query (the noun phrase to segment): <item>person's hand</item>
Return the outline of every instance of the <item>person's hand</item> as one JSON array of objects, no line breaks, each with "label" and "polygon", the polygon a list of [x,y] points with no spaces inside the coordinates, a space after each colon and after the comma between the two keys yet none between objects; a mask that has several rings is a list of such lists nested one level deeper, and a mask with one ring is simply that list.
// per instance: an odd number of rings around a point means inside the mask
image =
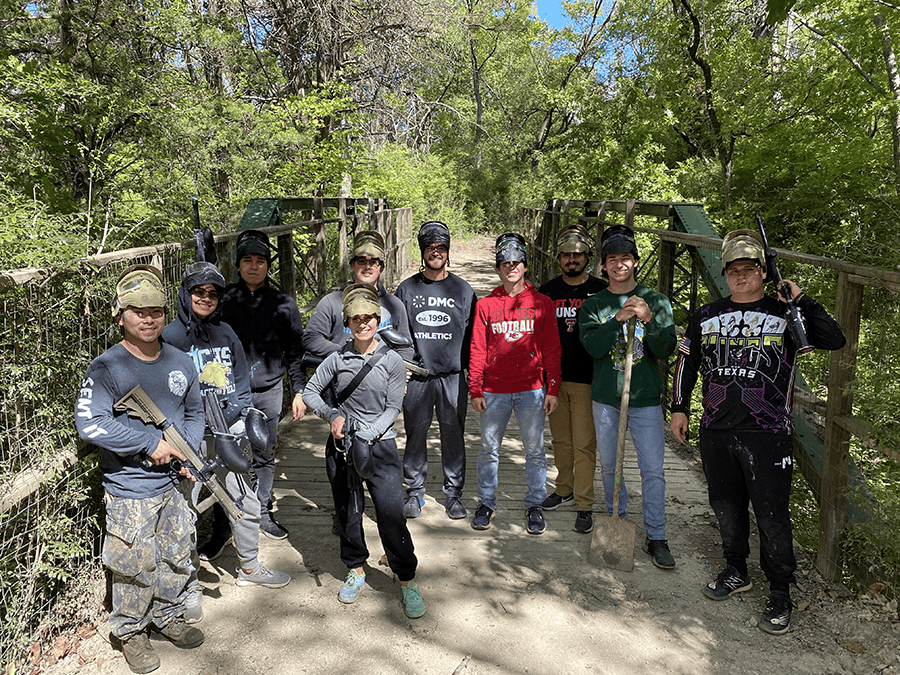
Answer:
[{"label": "person's hand", "polygon": [[473,398],[471,402],[472,407],[476,412],[483,413],[486,409],[486,401],[484,397],[480,397],[478,398]]},{"label": "person's hand", "polygon": [[344,431],[343,431],[346,419],[342,416],[338,416],[331,424],[331,434],[334,438],[339,440],[344,438]]},{"label": "person's hand", "polygon": [[644,299],[638,296],[631,296],[624,302],[623,306],[615,316],[615,319],[623,324],[633,317],[636,317],[646,324],[653,320],[653,314]]},{"label": "person's hand", "polygon": [[558,397],[551,395],[546,395],[544,403],[544,408],[548,414],[552,414],[556,410],[558,406]]},{"label": "person's hand", "polygon": [[305,414],[307,407],[303,400],[303,396],[302,393],[296,393],[292,402],[292,421],[297,421],[302,418]]},{"label": "person's hand", "polygon": [[160,439],[154,452],[150,454],[150,458],[156,466],[161,466],[168,465],[173,458],[182,461],[183,465],[178,474],[196,483],[196,479],[190,471],[186,463],[186,459],[182,453],[177,450],[166,441],[164,439]]},{"label": "person's hand", "polygon": [[688,422],[688,417],[684,413],[678,412],[672,412],[670,422],[670,427],[673,433],[679,441],[683,442],[686,440],[689,427]]},{"label": "person's hand", "polygon": [[783,286],[787,286],[787,287],[791,294],[792,299],[795,301],[799,298],[803,291],[793,282],[789,280],[783,280],[777,290],[777,296],[780,301],[787,304],[787,300],[783,294]]}]

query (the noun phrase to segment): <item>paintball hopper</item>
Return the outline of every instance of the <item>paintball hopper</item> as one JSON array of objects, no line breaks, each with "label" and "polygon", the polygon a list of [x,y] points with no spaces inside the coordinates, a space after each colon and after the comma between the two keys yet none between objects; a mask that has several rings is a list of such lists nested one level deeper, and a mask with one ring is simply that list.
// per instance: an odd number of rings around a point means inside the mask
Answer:
[{"label": "paintball hopper", "polygon": [[496,267],[499,267],[502,262],[523,262],[527,267],[527,246],[525,240],[520,234],[513,232],[508,232],[499,236],[495,243],[495,249]]},{"label": "paintball hopper", "polygon": [[268,418],[262,411],[252,407],[247,409],[247,413],[245,421],[245,431],[251,446],[264,451],[268,446],[269,436],[267,422]]},{"label": "paintball hopper", "polygon": [[408,336],[403,334],[396,329],[390,326],[386,326],[378,331],[377,335],[392,349],[407,347],[413,347],[413,340]]}]

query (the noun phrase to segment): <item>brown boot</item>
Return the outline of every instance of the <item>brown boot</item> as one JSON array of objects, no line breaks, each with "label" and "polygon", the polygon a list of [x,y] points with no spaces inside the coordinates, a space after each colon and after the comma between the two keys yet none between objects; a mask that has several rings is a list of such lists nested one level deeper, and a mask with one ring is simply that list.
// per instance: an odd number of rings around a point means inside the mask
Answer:
[{"label": "brown boot", "polygon": [[132,672],[143,674],[152,672],[160,667],[160,659],[151,646],[148,635],[146,631],[141,631],[125,641],[121,641],[121,649],[123,653],[127,664]]},{"label": "brown boot", "polygon": [[188,625],[183,618],[177,618],[161,629],[153,627],[153,630],[167,639],[177,647],[184,649],[190,649],[200,646],[204,641],[205,637],[202,631],[197,628]]}]

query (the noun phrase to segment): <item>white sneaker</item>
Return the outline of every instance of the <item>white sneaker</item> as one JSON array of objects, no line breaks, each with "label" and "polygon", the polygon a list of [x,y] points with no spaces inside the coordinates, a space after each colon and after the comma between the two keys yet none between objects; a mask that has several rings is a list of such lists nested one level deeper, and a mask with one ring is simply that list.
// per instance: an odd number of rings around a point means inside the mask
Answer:
[{"label": "white sneaker", "polygon": [[260,563],[256,569],[249,573],[245,573],[242,568],[237,568],[238,576],[236,582],[236,586],[250,586],[257,585],[275,589],[284,587],[290,582],[291,578],[288,574],[274,570],[270,570]]}]

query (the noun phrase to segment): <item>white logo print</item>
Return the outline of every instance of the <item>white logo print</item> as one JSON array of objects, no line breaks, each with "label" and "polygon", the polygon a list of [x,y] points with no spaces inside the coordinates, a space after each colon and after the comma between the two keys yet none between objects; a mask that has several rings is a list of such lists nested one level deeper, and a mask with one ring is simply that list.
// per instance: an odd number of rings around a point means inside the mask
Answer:
[{"label": "white logo print", "polygon": [[188,384],[187,378],[181,370],[174,370],[169,373],[168,378],[168,388],[174,395],[180,397],[184,395],[187,390]]},{"label": "white logo print", "polygon": [[447,313],[434,310],[429,310],[418,313],[415,318],[415,321],[422,325],[434,327],[444,326],[450,323],[451,318]]},{"label": "white logo print", "polygon": [[412,302],[414,308],[419,309],[425,306],[425,298],[421,295],[415,295]]}]

